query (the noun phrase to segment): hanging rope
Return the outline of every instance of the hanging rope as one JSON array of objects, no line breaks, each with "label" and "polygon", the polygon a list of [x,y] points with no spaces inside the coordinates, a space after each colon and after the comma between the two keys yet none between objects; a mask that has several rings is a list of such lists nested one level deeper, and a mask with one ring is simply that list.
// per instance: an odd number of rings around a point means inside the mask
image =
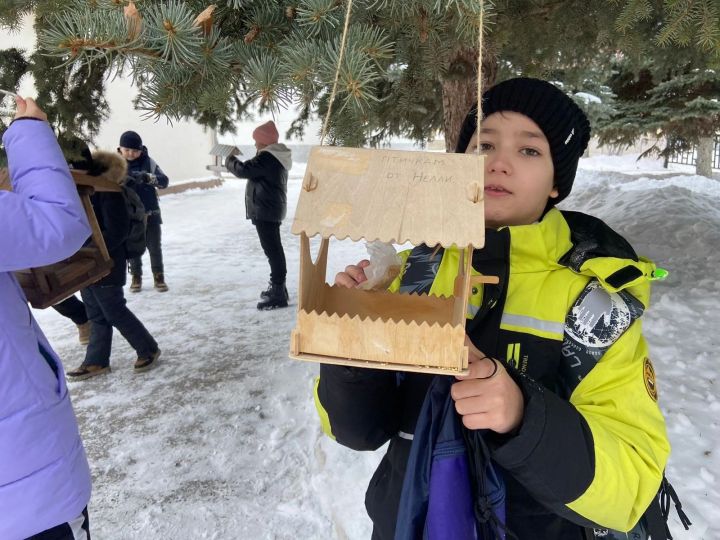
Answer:
[{"label": "hanging rope", "polygon": [[[478,56],[477,79],[477,129],[479,134],[480,123],[482,119],[482,72],[483,46],[483,35],[484,13],[484,0],[480,0],[479,26],[478,29]],[[480,145],[476,144],[476,154],[480,156]]]},{"label": "hanging rope", "polygon": [[[478,22],[478,55],[477,78],[477,101],[476,124],[476,134],[479,139],[480,124],[482,119],[482,90],[483,86],[482,67],[483,52],[484,0],[480,0]],[[481,170],[483,173],[483,184],[484,182],[484,162],[482,158],[480,145],[478,140],[475,150],[475,154],[479,157]],[[469,245],[467,251],[467,256],[472,258],[473,246]],[[483,193],[481,200],[485,199]]]},{"label": "hanging rope", "polygon": [[348,0],[347,8],[345,16],[345,20],[336,72],[332,90],[329,101],[328,107],[321,134],[320,146],[322,146],[327,132],[330,117],[333,103],[335,98],[338,84],[339,76],[342,64],[346,44],[352,5],[352,0]]}]

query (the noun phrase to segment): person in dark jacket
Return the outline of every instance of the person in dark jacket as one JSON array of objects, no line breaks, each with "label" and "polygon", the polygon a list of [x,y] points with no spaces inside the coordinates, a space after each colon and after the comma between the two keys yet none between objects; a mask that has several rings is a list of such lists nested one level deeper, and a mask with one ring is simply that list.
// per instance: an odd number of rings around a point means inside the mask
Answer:
[{"label": "person in dark jacket", "polygon": [[[137,353],[137,358],[134,365],[135,372],[142,372],[154,367],[161,352],[154,338],[126,305],[123,288],[126,282],[127,269],[125,244],[129,231],[130,223],[124,197],[121,192],[97,191],[91,197],[92,206],[113,264],[110,274],[81,291],[91,325],[90,338],[84,361],[79,367],[66,373],[70,380],[81,380],[109,372],[113,327],[117,328]],[[89,174],[123,185],[127,178],[127,165],[120,155],[110,152],[95,152],[85,167]]]},{"label": "person in dark jacket", "polygon": [[280,225],[286,215],[287,207],[287,186],[288,172],[292,166],[291,151],[286,145],[278,142],[279,135],[274,122],[269,121],[255,128],[253,135],[257,152],[256,156],[244,162],[233,156],[228,157],[225,164],[228,170],[237,177],[247,179],[245,195],[246,216],[256,227],[261,246],[270,264],[270,280],[268,289],[260,293],[261,301],[256,305],[259,310],[287,307],[289,298],[286,286],[286,261],[280,234]]},{"label": "person in dark jacket", "polygon": [[[141,137],[135,131],[126,131],[121,136],[118,151],[127,160],[128,174],[134,180],[128,184],[139,196],[144,206],[147,215],[146,236],[147,249],[149,253],[155,289],[160,292],[168,292],[168,287],[165,281],[164,267],[161,244],[161,228],[162,220],[157,192],[157,188],[163,189],[168,187],[169,179],[154,160],[149,156],[147,148],[143,144]],[[142,287],[142,257],[130,259],[130,270],[132,277],[130,292],[140,292]]]},{"label": "person in dark jacket", "polygon": [[[545,80],[518,78],[502,82],[483,94],[481,123],[474,108],[464,121],[456,152],[484,154],[484,211],[486,227],[484,247],[472,253],[473,274],[497,275],[500,282],[471,288],[465,327],[469,358],[468,375],[453,377],[321,364],[315,399],[324,431],[339,443],[357,450],[375,450],[389,441],[388,449],[367,489],[365,505],[373,524],[372,540],[478,538],[477,531],[493,519],[503,521],[509,538],[532,540],[648,539],[642,517],[656,502],[670,448],[658,399],[654,372],[641,326],[656,268],[652,262],[637,256],[629,243],[597,218],[553,207],[570,193],[579,161],[591,135],[587,117],[569,96]],[[477,468],[454,485],[453,497],[432,500],[447,477],[463,478],[462,469],[441,468],[448,463],[446,447],[428,445],[426,405],[433,388],[444,388],[447,410],[461,422],[467,438],[463,448],[474,464],[486,459],[504,480],[505,499],[503,513],[496,513],[480,491]],[[453,296],[460,254],[459,249],[419,246],[401,255],[405,262],[390,292]],[[423,526],[440,522],[457,509],[470,524],[464,536],[423,534]],[[335,284],[352,288],[365,281],[366,260],[336,275]],[[408,467],[410,456],[439,456],[427,482],[424,470]],[[475,494],[466,485],[474,481]]]}]

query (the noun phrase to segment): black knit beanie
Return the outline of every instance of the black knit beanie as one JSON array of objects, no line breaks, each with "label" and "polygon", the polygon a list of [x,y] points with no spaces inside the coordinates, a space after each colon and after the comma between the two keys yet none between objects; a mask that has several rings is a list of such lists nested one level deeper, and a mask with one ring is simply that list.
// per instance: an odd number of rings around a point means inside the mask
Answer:
[{"label": "black knit beanie", "polygon": [[141,150],[143,149],[142,139],[136,132],[132,131],[126,131],[121,135],[120,139],[119,146],[130,149]]},{"label": "black knit beanie", "polygon": [[[552,206],[568,196],[572,188],[579,160],[587,147],[590,137],[590,124],[585,114],[573,100],[558,88],[546,81],[530,78],[514,78],[499,83],[484,92],[482,103],[484,117],[503,111],[513,111],[527,116],[537,124],[548,140],[554,169],[554,182],[559,194],[557,198],[549,200]],[[475,105],[468,114],[463,123],[455,152],[464,152],[477,128],[477,114]]]}]

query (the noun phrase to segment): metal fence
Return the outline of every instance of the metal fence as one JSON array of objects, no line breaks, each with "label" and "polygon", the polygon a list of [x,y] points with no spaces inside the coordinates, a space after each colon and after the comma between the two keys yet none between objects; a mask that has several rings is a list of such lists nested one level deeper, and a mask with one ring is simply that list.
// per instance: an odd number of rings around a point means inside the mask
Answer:
[{"label": "metal fence", "polygon": [[[684,152],[680,152],[669,157],[668,162],[672,163],[690,165],[696,165],[697,154],[697,150],[694,145],[692,148]],[[720,169],[720,134],[715,137],[712,158],[712,169]]]}]

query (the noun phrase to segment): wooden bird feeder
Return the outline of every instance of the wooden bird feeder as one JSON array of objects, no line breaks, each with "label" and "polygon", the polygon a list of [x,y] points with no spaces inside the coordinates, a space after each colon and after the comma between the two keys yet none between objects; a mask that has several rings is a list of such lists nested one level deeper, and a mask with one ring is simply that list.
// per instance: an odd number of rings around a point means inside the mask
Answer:
[{"label": "wooden bird feeder", "polygon": [[[497,282],[497,278],[471,275],[472,250],[484,246],[483,158],[476,155],[323,147],[312,148],[291,232],[301,236],[299,299],[296,327],[291,334],[290,357],[295,359],[352,366],[433,373],[459,374],[468,371],[468,350],[464,342],[467,304],[472,285],[481,282]],[[445,297],[353,289],[326,284],[326,273],[330,236],[400,244],[457,246],[462,252],[452,297]],[[309,238],[319,234],[322,238],[315,263],[311,259]]]},{"label": "wooden bird feeder", "polygon": [[85,172],[72,170],[72,175],[75,182],[92,231],[90,239],[79,251],[67,259],[47,266],[17,271],[15,274],[26,295],[27,299],[34,308],[43,309],[56,304],[80,290],[96,282],[110,273],[113,263],[109,255],[90,201],[90,197],[94,191],[122,191],[119,185],[100,178],[88,176]]},{"label": "wooden bird feeder", "polygon": [[219,174],[229,172],[224,164],[227,157],[231,155],[242,155],[242,153],[238,147],[234,145],[230,145],[215,143],[209,153],[213,158],[213,165],[206,165],[206,169]]}]

